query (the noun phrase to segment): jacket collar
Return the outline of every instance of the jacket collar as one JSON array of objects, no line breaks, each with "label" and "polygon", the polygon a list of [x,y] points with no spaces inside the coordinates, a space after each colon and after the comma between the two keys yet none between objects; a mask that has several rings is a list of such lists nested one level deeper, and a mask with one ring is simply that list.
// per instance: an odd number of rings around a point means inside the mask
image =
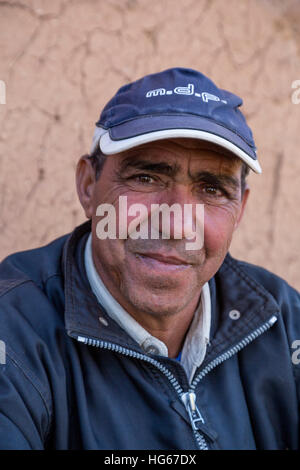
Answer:
[{"label": "jacket collar", "polygon": [[[212,310],[211,341],[202,367],[242,340],[248,335],[260,327],[274,315],[278,315],[279,307],[275,300],[267,290],[253,278],[249,276],[243,264],[235,260],[228,254],[216,275],[209,281],[212,304]],[[90,287],[85,270],[84,261],[84,249],[86,241],[91,230],[91,224],[89,220],[75,229],[65,243],[62,260],[63,265],[65,292],[65,323],[68,334],[73,337],[82,336],[113,343],[143,353],[145,353],[136,342],[126,334],[120,326],[112,320],[98,302]]]},{"label": "jacket collar", "polygon": [[202,369],[209,363],[232,347],[235,346],[267,322],[274,316],[277,317],[279,313],[279,306],[272,295],[265,289],[263,285],[257,282],[253,277],[249,275],[245,264],[232,258],[228,253],[225,259],[219,270],[216,274],[209,282],[211,291],[212,305],[212,325],[211,334],[212,340],[205,359],[202,365]]}]

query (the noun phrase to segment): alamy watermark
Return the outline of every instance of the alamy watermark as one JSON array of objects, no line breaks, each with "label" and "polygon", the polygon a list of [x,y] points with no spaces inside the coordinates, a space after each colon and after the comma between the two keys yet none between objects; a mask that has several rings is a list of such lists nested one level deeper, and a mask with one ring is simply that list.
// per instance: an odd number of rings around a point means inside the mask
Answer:
[{"label": "alamy watermark", "polygon": [[0,340],[0,364],[6,364],[6,346],[4,341]]},{"label": "alamy watermark", "polygon": [[[97,207],[96,216],[102,217],[96,226],[96,233],[98,238],[102,240],[107,239],[125,239],[129,238],[134,239],[184,239],[186,240],[185,248],[188,250],[199,250],[203,247],[204,241],[204,204],[182,204],[175,203],[170,206],[166,203],[160,204],[151,204],[150,209],[145,205],[141,203],[136,203],[128,206],[127,196],[119,196],[119,201],[117,209],[114,205],[107,203],[101,204]],[[132,219],[128,224],[128,218]]]},{"label": "alamy watermark", "polygon": [[291,100],[293,104],[299,104],[300,102],[300,80],[294,80],[291,85],[291,88],[296,90],[292,93]]},{"label": "alamy watermark", "polygon": [[6,104],[6,83],[2,80],[0,80],[0,104]]},{"label": "alamy watermark", "polygon": [[295,350],[292,355],[292,357],[291,359],[293,364],[296,365],[300,364],[300,340],[294,340],[291,346],[292,349],[296,349]]}]

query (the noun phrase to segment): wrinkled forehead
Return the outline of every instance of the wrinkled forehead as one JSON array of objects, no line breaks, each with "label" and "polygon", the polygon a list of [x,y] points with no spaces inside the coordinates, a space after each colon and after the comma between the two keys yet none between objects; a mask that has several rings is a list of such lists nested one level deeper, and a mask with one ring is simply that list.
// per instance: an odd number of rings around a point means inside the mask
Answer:
[{"label": "wrinkled forehead", "polygon": [[242,164],[241,160],[226,149],[212,143],[194,139],[177,138],[152,142],[123,152],[118,154],[121,167],[132,166],[141,159],[151,162],[165,162],[171,165],[175,163],[177,167],[183,167],[187,165],[195,167],[199,166],[208,165],[230,171],[234,171],[240,168]]}]

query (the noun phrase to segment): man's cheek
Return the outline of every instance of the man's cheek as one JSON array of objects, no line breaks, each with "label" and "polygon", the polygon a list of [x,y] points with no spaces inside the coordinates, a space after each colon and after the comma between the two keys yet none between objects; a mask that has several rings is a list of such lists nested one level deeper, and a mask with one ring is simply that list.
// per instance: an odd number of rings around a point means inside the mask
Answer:
[{"label": "man's cheek", "polygon": [[104,220],[106,218],[106,222],[108,222],[107,217],[100,217],[95,217],[92,224],[93,239],[95,240],[94,248],[97,255],[99,259],[103,260],[103,262],[107,267],[109,266],[113,267],[114,266],[121,265],[125,260],[125,255],[124,240],[119,239],[117,236],[116,230],[114,230],[115,222],[110,227],[109,223],[101,224]]},{"label": "man's cheek", "polygon": [[204,232],[204,245],[207,252],[216,253],[221,252],[229,246],[231,240],[234,227],[234,219],[225,217],[212,217],[205,213]]}]

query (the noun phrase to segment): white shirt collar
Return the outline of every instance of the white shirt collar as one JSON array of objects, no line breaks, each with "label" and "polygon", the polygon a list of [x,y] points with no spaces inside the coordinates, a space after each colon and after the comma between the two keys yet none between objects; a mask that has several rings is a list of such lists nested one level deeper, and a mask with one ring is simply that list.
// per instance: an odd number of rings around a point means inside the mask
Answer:
[{"label": "white shirt collar", "polygon": [[[109,316],[137,342],[146,353],[157,354],[163,356],[168,357],[168,349],[166,345],[157,338],[153,336],[138,323],[115,299],[108,290],[101,279],[94,265],[92,256],[91,235],[90,233],[85,248],[85,266],[87,275],[91,288],[97,299]],[[181,362],[188,376],[191,381],[197,367],[199,367],[203,361],[206,351],[206,347],[209,341],[211,318],[211,309],[210,290],[207,282],[202,288],[200,301],[187,334],[182,351]]]}]

